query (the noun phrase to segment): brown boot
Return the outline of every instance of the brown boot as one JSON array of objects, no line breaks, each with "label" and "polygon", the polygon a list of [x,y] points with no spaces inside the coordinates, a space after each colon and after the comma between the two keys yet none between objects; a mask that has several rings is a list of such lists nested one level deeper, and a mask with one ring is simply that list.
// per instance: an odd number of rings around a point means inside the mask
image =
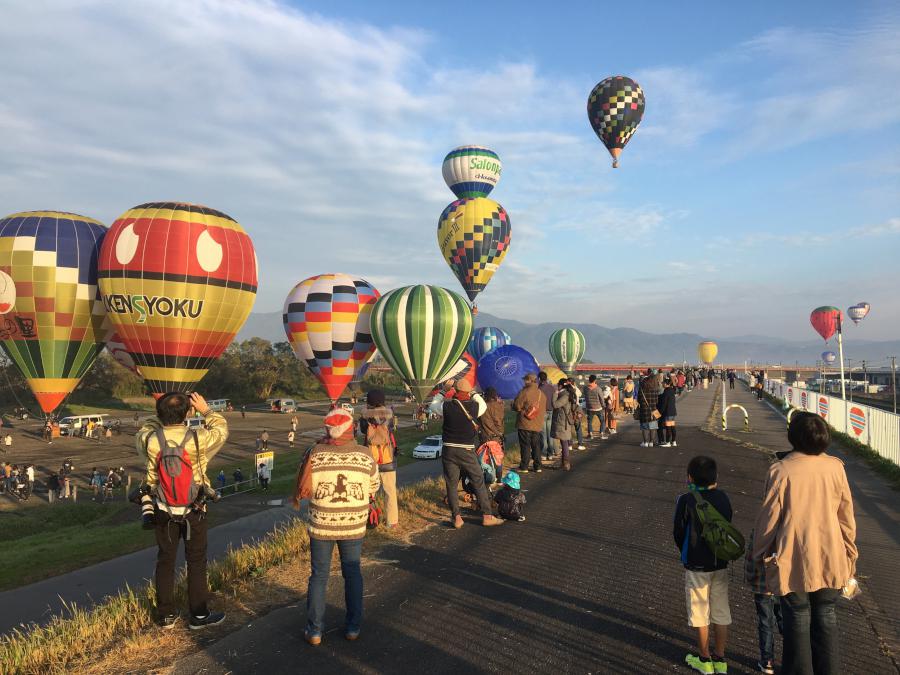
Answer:
[{"label": "brown boot", "polygon": [[563,470],[565,471],[569,471],[571,470],[571,466],[570,462],[564,462],[562,466]]},{"label": "brown boot", "polygon": [[482,523],[484,527],[504,525],[505,520],[504,520],[492,515],[484,515]]}]

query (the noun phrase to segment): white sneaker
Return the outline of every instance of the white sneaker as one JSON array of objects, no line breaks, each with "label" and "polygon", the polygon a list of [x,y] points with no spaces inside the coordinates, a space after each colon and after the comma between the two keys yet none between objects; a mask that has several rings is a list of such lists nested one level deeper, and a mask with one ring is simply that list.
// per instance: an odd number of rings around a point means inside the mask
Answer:
[{"label": "white sneaker", "polygon": [[617,433],[617,429],[612,429],[611,431],[610,429],[610,434],[615,434]]},{"label": "white sneaker", "polygon": [[606,434],[602,434],[600,437],[601,440],[608,440],[609,436]]},{"label": "white sneaker", "polygon": [[662,444],[658,447],[671,447],[671,443],[667,442]]},{"label": "white sneaker", "polygon": [[671,444],[672,447],[677,447],[677,441],[673,441]]},{"label": "white sneaker", "polygon": [[645,442],[641,442],[640,447],[646,447],[649,445]]},{"label": "white sneaker", "polygon": [[586,446],[582,445],[578,445],[577,448],[579,450],[586,450]]}]

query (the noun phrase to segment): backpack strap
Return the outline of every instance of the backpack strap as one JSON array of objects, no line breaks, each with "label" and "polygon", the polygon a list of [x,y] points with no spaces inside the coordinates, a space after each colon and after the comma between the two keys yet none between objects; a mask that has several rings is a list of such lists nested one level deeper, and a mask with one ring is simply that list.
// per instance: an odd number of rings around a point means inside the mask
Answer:
[{"label": "backpack strap", "polygon": [[479,426],[472,417],[467,410],[463,404],[459,399],[454,399],[454,400],[464,412],[464,413],[473,426],[476,431],[479,430]]}]

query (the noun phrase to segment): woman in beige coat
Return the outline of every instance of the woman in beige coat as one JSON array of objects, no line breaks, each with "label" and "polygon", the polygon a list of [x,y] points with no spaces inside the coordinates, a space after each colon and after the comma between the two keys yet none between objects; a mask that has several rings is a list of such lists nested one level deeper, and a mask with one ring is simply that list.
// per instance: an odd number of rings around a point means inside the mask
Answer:
[{"label": "woman in beige coat", "polygon": [[839,635],[835,604],[843,586],[854,576],[858,552],[855,544],[856,528],[851,494],[842,461],[825,453],[831,441],[827,424],[817,414],[797,412],[791,419],[788,435],[793,451],[769,469],[764,500],[756,521],[753,559],[764,562],[768,590],[780,597],[784,621],[784,641],[782,673],[786,675],[832,675],[840,672]]}]

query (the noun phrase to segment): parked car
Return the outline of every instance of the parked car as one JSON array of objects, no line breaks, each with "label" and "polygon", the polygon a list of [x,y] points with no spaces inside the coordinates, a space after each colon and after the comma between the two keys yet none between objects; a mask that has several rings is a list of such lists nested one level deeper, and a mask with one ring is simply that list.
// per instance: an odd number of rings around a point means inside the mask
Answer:
[{"label": "parked car", "polygon": [[59,423],[60,435],[79,435],[82,428],[87,426],[91,421],[98,426],[105,426],[109,417],[107,414],[95,414],[91,415],[71,416],[60,419]]},{"label": "parked car", "polygon": [[412,457],[418,459],[436,459],[442,456],[442,436],[437,435],[427,437],[418,445],[412,450]]}]

